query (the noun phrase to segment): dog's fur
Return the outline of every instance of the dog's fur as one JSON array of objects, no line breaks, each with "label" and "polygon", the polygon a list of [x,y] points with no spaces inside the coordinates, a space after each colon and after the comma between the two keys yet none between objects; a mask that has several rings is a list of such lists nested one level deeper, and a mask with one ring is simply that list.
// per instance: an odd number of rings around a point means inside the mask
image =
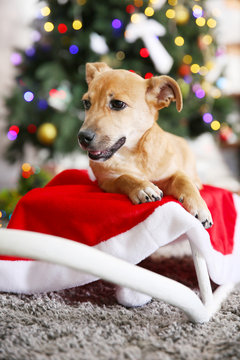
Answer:
[{"label": "dog's fur", "polygon": [[86,78],[88,85],[88,92],[82,97],[86,110],[86,117],[79,133],[79,142],[82,148],[87,151],[90,158],[90,165],[98,181],[100,187],[107,192],[114,192],[126,194],[134,204],[162,199],[162,192],[166,195],[171,195],[182,203],[185,209],[200,220],[206,229],[213,224],[211,215],[198,190],[201,184],[196,172],[194,157],[185,140],[162,130],[157,124],[158,112],[161,108],[169,106],[172,101],[176,101],[176,107],[179,112],[182,108],[182,98],[180,89],[176,81],[167,76],[159,76],[146,80],[134,73],[124,70],[113,70],[104,63],[87,63],[86,68]]}]

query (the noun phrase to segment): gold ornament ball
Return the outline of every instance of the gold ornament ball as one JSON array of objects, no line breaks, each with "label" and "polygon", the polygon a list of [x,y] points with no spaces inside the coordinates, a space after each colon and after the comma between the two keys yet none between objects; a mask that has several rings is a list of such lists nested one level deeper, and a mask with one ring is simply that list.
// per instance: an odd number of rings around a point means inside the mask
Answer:
[{"label": "gold ornament ball", "polygon": [[57,131],[56,126],[50,123],[44,123],[38,128],[37,135],[39,142],[45,145],[52,145],[56,138],[57,134]]},{"label": "gold ornament ball", "polygon": [[187,23],[189,19],[190,16],[189,11],[185,6],[181,5],[177,5],[176,7],[175,5],[175,18],[177,25],[183,25]]}]

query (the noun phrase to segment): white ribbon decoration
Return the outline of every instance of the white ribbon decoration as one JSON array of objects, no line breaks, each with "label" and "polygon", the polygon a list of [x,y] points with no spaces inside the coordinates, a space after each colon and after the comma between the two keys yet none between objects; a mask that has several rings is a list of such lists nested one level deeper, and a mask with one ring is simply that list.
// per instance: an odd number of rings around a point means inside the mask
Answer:
[{"label": "white ribbon decoration", "polygon": [[138,14],[138,18],[136,22],[132,22],[127,25],[125,35],[126,40],[130,43],[135,42],[137,38],[141,38],[148,51],[155,68],[159,73],[168,74],[173,64],[173,59],[166,50],[161,43],[158,36],[164,36],[166,32],[165,28],[159,23],[155,20],[149,19],[143,14]]},{"label": "white ribbon decoration", "polygon": [[93,51],[98,54],[102,55],[106,54],[109,50],[109,49],[106,42],[105,38],[94,32],[90,34],[90,46]]}]

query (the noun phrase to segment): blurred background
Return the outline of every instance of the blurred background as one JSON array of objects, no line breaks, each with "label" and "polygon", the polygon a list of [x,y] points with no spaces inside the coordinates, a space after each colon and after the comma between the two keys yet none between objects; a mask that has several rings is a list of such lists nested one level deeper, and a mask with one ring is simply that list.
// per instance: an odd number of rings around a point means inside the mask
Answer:
[{"label": "blurred background", "polygon": [[167,74],[177,80],[183,93],[184,107],[182,113],[177,113],[174,106],[161,110],[158,123],[166,130],[185,137],[196,154],[198,171],[202,182],[227,188],[238,193],[240,189],[239,181],[240,173],[240,0],[110,0],[106,1],[84,0],[51,0],[47,1],[27,0],[1,0],[0,5],[0,49],[1,53],[0,82],[0,222],[8,219],[20,197],[33,188],[44,186],[54,175],[67,168],[87,168],[88,162],[86,155],[80,149],[77,142],[77,134],[85,115],[80,99],[86,90],[85,62],[103,61],[113,68],[123,68],[137,73],[146,78],[161,74]]}]

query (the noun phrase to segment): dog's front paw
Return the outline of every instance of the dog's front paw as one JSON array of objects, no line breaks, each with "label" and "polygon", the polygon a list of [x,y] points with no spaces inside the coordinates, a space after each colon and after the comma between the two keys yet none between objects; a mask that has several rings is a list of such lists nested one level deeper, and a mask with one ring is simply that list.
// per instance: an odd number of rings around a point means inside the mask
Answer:
[{"label": "dog's front paw", "polygon": [[206,230],[207,229],[213,226],[213,220],[210,211],[207,209],[203,209],[205,210],[200,209],[195,216],[202,224]]},{"label": "dog's front paw", "polygon": [[152,202],[156,201],[161,200],[163,196],[163,192],[156,186],[150,182],[145,181],[147,182],[143,182],[142,186],[139,186],[134,189],[129,195],[130,200],[135,204],[139,204],[148,202]]},{"label": "dog's front paw", "polygon": [[184,208],[196,218],[201,222],[205,229],[206,229],[210,228],[213,224],[213,222],[211,214],[204,200],[201,198],[196,199],[192,197],[185,197],[182,195],[179,199],[179,200],[183,205]]}]

